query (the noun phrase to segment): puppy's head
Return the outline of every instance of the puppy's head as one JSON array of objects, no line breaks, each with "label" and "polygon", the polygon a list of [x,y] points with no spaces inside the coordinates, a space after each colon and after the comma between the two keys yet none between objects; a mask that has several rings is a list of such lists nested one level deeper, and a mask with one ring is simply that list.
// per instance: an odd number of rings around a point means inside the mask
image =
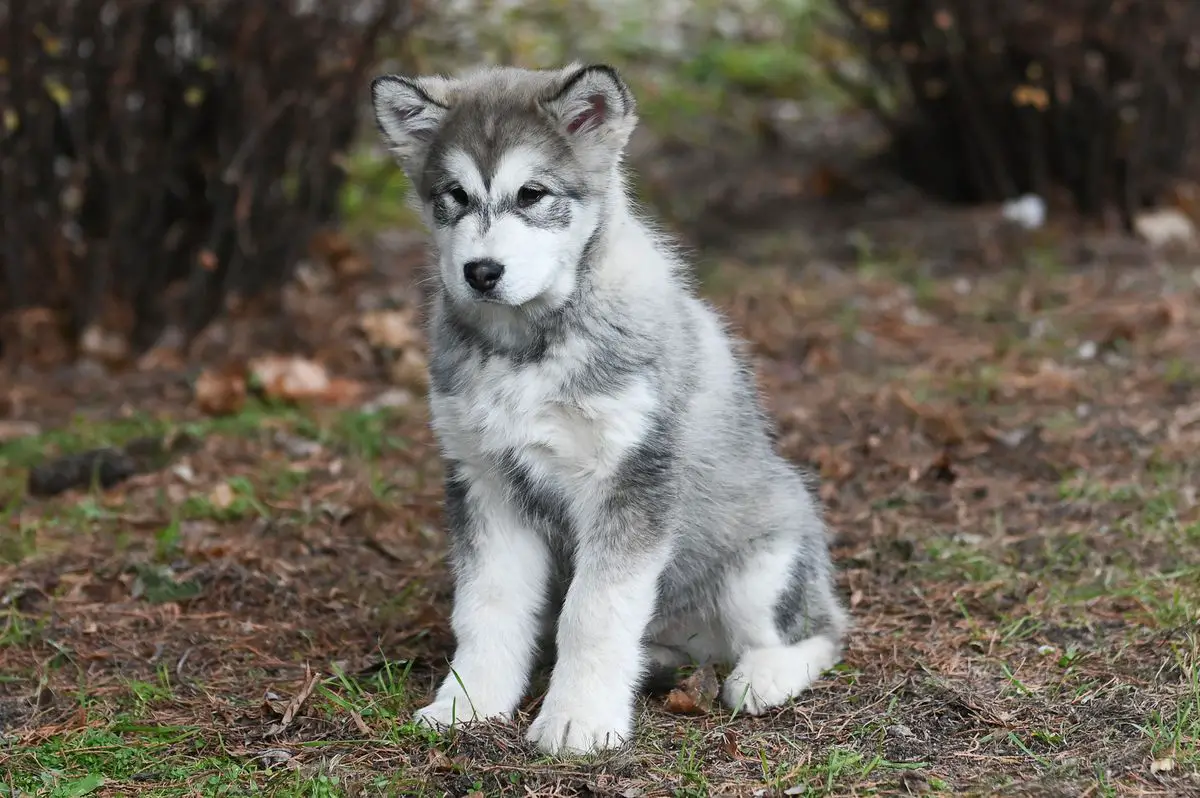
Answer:
[{"label": "puppy's head", "polygon": [[605,199],[612,190],[623,151],[637,121],[634,98],[616,71],[606,65],[572,66],[557,71],[492,68],[459,78],[380,76],[371,85],[376,118],[382,137],[410,179],[413,194],[434,241],[442,283],[449,298],[459,304],[489,303],[515,307],[555,307],[566,301],[575,289],[577,265],[600,223]]}]

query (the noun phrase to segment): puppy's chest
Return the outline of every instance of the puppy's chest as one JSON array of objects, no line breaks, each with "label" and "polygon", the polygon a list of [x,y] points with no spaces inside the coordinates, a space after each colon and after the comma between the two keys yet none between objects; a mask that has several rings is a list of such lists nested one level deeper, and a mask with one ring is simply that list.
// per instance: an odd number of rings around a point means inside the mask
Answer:
[{"label": "puppy's chest", "polygon": [[575,396],[565,388],[568,382],[557,369],[516,368],[495,362],[475,373],[453,396],[437,397],[433,403],[434,422],[446,456],[484,469],[509,464],[514,457],[524,466],[547,477],[602,477],[616,470],[626,453],[644,438],[655,406],[655,395],[648,382],[636,380],[611,390]]}]

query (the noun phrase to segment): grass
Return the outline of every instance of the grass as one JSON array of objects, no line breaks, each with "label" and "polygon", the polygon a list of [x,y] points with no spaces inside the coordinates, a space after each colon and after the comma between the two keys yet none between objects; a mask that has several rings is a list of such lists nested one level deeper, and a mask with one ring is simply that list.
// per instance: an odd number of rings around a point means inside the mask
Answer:
[{"label": "grass", "polygon": [[[980,343],[1034,323],[1041,310],[1006,313],[1008,276],[998,274],[964,297],[939,277],[918,291],[881,268],[839,287],[775,273],[724,274],[708,286],[759,352],[759,377],[781,421],[781,447],[822,472],[842,584],[858,625],[842,662],[793,706],[759,719],[717,709],[704,716],[671,716],[656,696],[644,699],[634,747],[592,760],[551,760],[527,749],[522,732],[536,708],[526,707],[517,723],[436,734],[412,726],[411,715],[443,673],[451,646],[440,528],[440,470],[422,405],[377,413],[253,403],[229,418],[204,418],[188,408],[155,406],[131,418],[78,418],[0,450],[0,481],[18,489],[28,467],[64,453],[186,431],[198,444],[129,483],[33,501],[13,490],[0,537],[0,728],[0,789],[7,795],[145,794],[150,795],[553,794],[734,795],[1015,794],[1127,795],[1158,789],[1183,795],[1200,779],[1200,521],[1195,498],[1195,428],[1179,421],[1199,398],[1172,384],[1195,364],[1192,328],[1136,337],[1125,361],[1088,360],[1070,392],[1038,380],[1037,363],[1071,358],[1072,339],[975,358]],[[1047,305],[1078,335],[1097,335],[1096,305],[1153,303],[1159,289],[1149,278],[1112,296],[1112,283],[1062,273],[1037,288],[1072,301]],[[819,379],[795,379],[787,366],[801,339],[833,349],[812,364]],[[904,327],[903,303],[920,303],[931,319],[919,327]],[[852,295],[859,310],[852,319],[815,311],[846,305]]]}]

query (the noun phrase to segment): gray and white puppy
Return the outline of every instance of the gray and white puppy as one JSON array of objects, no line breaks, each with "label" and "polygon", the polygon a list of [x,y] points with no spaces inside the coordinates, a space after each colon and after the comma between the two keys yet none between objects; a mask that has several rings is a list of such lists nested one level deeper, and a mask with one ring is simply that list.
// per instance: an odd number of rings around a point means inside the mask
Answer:
[{"label": "gray and white puppy", "polygon": [[553,640],[557,655],[547,693],[527,737],[549,753],[592,753],[631,738],[637,689],[647,666],[713,662],[736,665],[722,687],[724,702],[755,714],[788,702],[839,660],[849,620],[837,597],[821,511],[805,477],[776,453],[751,371],[713,309],[696,295],[678,252],[637,214],[627,194],[621,158],[636,121],[635,100],[615,70],[605,65],[572,65],[557,71],[489,67],[457,78],[380,76],[371,85],[377,122],[385,141],[410,179],[412,199],[430,230],[434,281],[429,318],[432,421],[445,463],[445,506],[456,587],[451,622],[457,645],[449,674],[417,719],[437,726],[512,716],[528,686],[543,633],[558,616]]}]

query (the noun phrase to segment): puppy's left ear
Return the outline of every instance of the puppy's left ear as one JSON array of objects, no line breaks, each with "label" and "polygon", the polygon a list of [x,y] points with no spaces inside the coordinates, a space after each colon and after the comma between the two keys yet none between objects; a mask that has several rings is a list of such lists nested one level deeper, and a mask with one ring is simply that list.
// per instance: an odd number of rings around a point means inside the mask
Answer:
[{"label": "puppy's left ear", "polygon": [[565,69],[563,79],[552,95],[544,101],[544,107],[555,121],[561,133],[578,148],[583,149],[604,160],[613,161],[624,148],[637,122],[636,103],[631,92],[613,67],[601,64]]}]

